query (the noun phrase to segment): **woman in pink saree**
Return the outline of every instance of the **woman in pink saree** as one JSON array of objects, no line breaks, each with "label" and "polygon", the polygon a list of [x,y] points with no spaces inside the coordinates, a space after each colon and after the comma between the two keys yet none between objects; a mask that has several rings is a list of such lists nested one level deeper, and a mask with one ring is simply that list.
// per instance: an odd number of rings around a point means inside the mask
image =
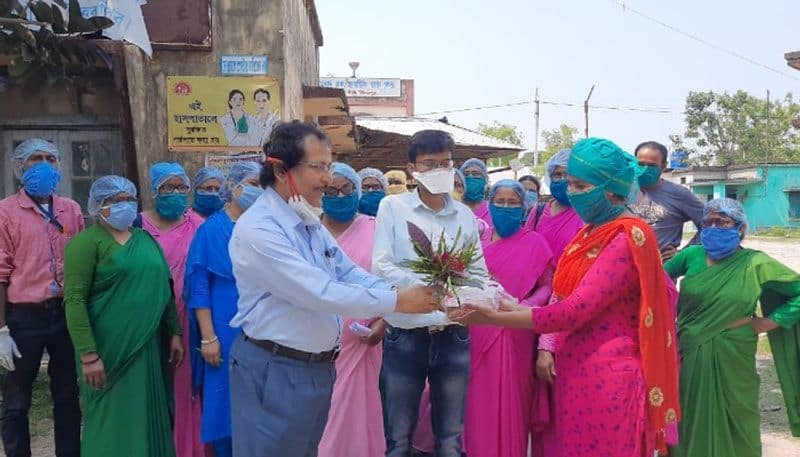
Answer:
[{"label": "woman in pink saree", "polygon": [[584,225],[578,214],[571,206],[567,194],[566,166],[571,153],[570,148],[558,152],[547,161],[545,181],[549,186],[553,199],[540,210],[541,214],[532,210],[526,223],[526,228],[534,230],[543,236],[549,244],[557,262],[567,245]]},{"label": "woman in pink saree", "polygon": [[[534,359],[537,335],[529,329],[512,329],[493,326],[470,327],[471,378],[468,390],[465,423],[465,449],[468,456],[526,457],[534,407],[534,392],[546,394],[546,386],[534,376]],[[506,291],[524,306],[543,307],[550,298],[553,271],[552,254],[546,241],[535,232],[522,228],[525,212],[524,188],[517,181],[506,179],[495,184],[490,191],[489,208],[493,222],[493,234],[489,243],[484,245],[484,256],[490,274]]]},{"label": "woman in pink saree", "polygon": [[[161,247],[171,270],[175,298],[179,321],[183,330],[182,337],[185,353],[189,355],[189,331],[187,310],[183,298],[183,287],[185,266],[189,247],[196,231],[203,221],[195,212],[187,211],[190,186],[189,179],[184,170],[178,163],[155,163],[151,168],[151,189],[155,197],[155,209],[142,212],[142,228],[152,235]],[[175,369],[173,374],[174,392],[174,438],[177,457],[204,457],[204,447],[200,438],[201,410],[201,399],[192,392],[191,367],[189,363],[183,363]]]},{"label": "woman in pink saree", "polygon": [[[337,379],[334,385],[328,422],[318,449],[319,457],[383,456],[386,450],[379,385],[379,376],[382,360],[382,341],[384,333],[383,319],[355,319],[345,318],[342,327],[342,342],[341,352],[336,362]],[[323,198],[323,224],[336,239],[340,247],[352,261],[367,271],[371,270],[372,252],[376,222],[374,218],[356,213],[361,192],[361,180],[352,168],[342,163],[334,163],[333,168],[333,179]],[[362,326],[363,336],[350,329],[355,324]]]}]

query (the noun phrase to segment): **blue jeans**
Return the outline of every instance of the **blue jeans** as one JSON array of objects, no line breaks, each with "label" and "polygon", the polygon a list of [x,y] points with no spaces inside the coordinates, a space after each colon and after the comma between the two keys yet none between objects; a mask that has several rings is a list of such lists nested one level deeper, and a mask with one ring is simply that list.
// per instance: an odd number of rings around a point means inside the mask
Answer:
[{"label": "blue jeans", "polygon": [[440,457],[461,457],[465,400],[470,368],[469,335],[467,328],[456,325],[450,325],[440,332],[430,334],[425,327],[409,330],[390,327],[383,344],[383,362],[381,377],[384,387],[384,400],[386,420],[385,432],[387,445],[386,457],[407,457],[411,451],[411,439],[417,423],[420,398],[427,377],[430,386],[433,431],[435,436],[435,456]]},{"label": "blue jeans", "polygon": [[336,373],[333,362],[307,363],[274,354],[246,341],[241,334],[234,342],[230,352],[230,373],[233,456],[238,457],[288,456],[297,457],[317,457],[317,449],[326,425]]}]

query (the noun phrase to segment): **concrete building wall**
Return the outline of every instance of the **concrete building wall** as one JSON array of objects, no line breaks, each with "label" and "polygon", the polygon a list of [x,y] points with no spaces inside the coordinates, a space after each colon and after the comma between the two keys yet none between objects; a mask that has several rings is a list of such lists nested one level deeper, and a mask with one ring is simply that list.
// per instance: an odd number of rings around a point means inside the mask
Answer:
[{"label": "concrete building wall", "polygon": [[761,182],[743,186],[739,189],[739,199],[742,201],[752,229],[772,227],[800,227],[800,221],[789,217],[790,204],[788,191],[800,189],[800,166],[772,166],[767,168],[759,167],[758,171]]},{"label": "concrete building wall", "polygon": [[204,153],[170,153],[167,149],[168,140],[166,112],[167,100],[167,76],[180,75],[219,76],[219,59],[222,54],[266,54],[269,59],[269,75],[281,80],[281,117],[285,120],[302,117],[302,84],[315,84],[318,79],[318,52],[304,0],[212,0],[212,51],[155,51],[151,61],[133,45],[125,45],[125,59],[130,97],[135,146],[144,204],[149,205],[151,200],[147,183],[150,164],[162,160],[177,161],[183,164],[191,176],[205,161]]}]

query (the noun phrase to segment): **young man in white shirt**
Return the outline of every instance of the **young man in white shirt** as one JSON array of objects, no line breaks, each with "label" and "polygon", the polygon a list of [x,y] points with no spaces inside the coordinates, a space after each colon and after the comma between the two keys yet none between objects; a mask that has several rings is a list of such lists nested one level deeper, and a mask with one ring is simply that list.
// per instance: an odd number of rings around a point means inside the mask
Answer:
[{"label": "young man in white shirt", "polygon": [[[387,457],[408,456],[411,451],[411,439],[416,426],[420,397],[427,377],[430,385],[433,428],[436,440],[436,455],[440,457],[457,457],[461,456],[464,407],[470,367],[469,333],[466,328],[449,320],[443,310],[417,315],[394,313],[385,315],[387,334],[384,340],[384,356],[381,376],[384,387],[384,402],[386,419]],[[428,235],[435,247],[443,233],[447,244],[451,246],[459,229],[462,233],[459,243],[464,244],[480,239],[475,217],[468,207],[451,199],[454,181],[452,154],[454,140],[446,131],[424,130],[412,136],[408,153],[409,159],[408,169],[419,185],[413,192],[385,197],[377,213],[376,235],[373,254],[373,272],[399,288],[422,284],[421,276],[400,265],[403,261],[416,258],[408,232],[407,222],[412,222]],[[487,278],[485,263],[481,257],[478,266]]]}]

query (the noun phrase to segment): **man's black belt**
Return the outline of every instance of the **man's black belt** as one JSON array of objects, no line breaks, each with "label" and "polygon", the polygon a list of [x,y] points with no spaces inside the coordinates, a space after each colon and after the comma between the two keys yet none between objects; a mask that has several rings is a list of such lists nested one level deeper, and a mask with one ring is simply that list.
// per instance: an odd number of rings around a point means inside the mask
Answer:
[{"label": "man's black belt", "polygon": [[244,340],[267,351],[277,355],[305,362],[310,363],[332,362],[336,360],[340,351],[336,349],[320,353],[312,353],[294,349],[279,344],[269,340],[257,340],[244,335]]}]

